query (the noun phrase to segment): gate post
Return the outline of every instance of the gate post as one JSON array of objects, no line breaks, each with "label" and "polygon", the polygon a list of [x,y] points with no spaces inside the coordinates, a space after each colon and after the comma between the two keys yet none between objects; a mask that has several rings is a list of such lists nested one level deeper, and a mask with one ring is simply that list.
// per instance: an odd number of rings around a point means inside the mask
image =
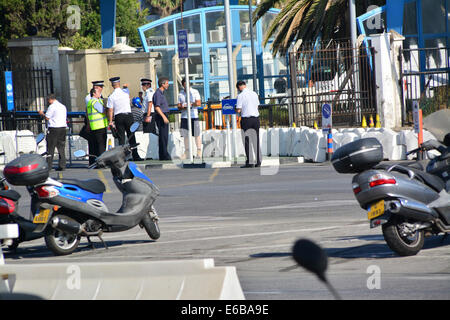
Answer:
[{"label": "gate post", "polygon": [[[401,100],[401,90],[399,87],[399,70],[397,54],[402,53],[399,49],[399,42],[403,37],[397,34],[395,35],[391,33],[387,33],[372,35],[372,44],[375,49],[376,83],[377,113],[380,117],[382,127],[392,129],[401,126],[401,111],[402,107]],[[392,35],[394,42],[391,44],[390,39]]]}]

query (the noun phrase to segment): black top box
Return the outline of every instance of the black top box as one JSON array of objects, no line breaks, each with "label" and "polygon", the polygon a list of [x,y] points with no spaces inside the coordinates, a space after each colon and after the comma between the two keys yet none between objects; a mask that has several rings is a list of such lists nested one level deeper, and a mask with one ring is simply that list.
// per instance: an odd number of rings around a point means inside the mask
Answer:
[{"label": "black top box", "polygon": [[13,185],[26,186],[30,186],[45,182],[49,175],[49,169],[47,161],[44,157],[36,154],[25,154],[8,163],[5,167],[3,171],[4,176],[9,183]]},{"label": "black top box", "polygon": [[363,138],[365,139],[356,140],[341,147],[336,150],[333,155],[331,161],[336,171],[340,173],[359,173],[369,169],[381,162],[383,159],[383,149],[381,143],[375,138]]}]

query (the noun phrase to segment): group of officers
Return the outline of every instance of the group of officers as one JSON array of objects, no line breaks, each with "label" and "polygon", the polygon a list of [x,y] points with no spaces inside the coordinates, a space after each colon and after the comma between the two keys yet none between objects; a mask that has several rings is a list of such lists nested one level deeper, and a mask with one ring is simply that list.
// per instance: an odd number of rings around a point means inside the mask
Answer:
[{"label": "group of officers", "polygon": [[[84,137],[88,140],[90,157],[89,164],[93,164],[96,158],[106,150],[107,144],[107,129],[109,128],[121,146],[129,140],[130,145],[136,145],[135,135],[131,133],[131,127],[134,122],[128,85],[121,86],[119,77],[114,77],[109,79],[114,90],[106,101],[106,107],[102,94],[104,86],[104,81],[92,81],[93,86],[86,98],[86,120]],[[138,100],[143,113],[142,122],[147,125],[153,121],[157,129],[160,160],[172,160],[167,150],[169,130],[169,105],[163,92],[169,89],[169,78],[161,77],[158,81],[158,88],[155,92],[151,87],[152,80],[144,78],[140,80],[143,91],[142,100]],[[259,142],[259,100],[257,95],[254,91],[247,89],[244,81],[238,81],[236,86],[239,92],[237,99],[236,109],[241,115],[241,127],[244,133],[244,142],[246,157],[246,163],[244,168],[261,166],[262,157]],[[47,150],[50,156],[48,160],[51,169],[53,158],[54,149],[57,148],[60,155],[59,166],[57,170],[64,170],[66,162],[65,157],[65,133],[67,112],[65,106],[58,102],[54,95],[50,95],[48,101],[50,105],[46,113],[38,112],[48,120],[49,130],[47,137]],[[197,148],[197,157],[201,158],[202,154],[201,132],[198,117],[198,108],[202,104],[199,92],[191,86],[190,91],[192,135],[195,139]],[[178,99],[178,108],[181,112],[181,134],[184,138],[186,153],[181,157],[186,159],[190,136],[188,129],[188,114],[186,88],[186,79],[181,82],[185,90],[181,90]],[[133,161],[142,161],[135,147],[132,154]],[[255,158],[250,151],[251,147],[255,152]]]},{"label": "group of officers", "polygon": [[[124,144],[129,140],[130,145],[136,145],[136,140],[130,129],[134,121],[131,107],[130,94],[127,84],[121,87],[120,77],[114,77],[109,79],[114,90],[108,98],[105,107],[102,93],[104,86],[104,81],[92,81],[93,87],[85,99],[86,103],[86,128],[88,132],[86,136],[89,146],[89,154],[93,156],[89,159],[90,165],[95,161],[95,157],[100,155],[106,150],[107,138],[107,129],[109,128],[120,145]],[[148,124],[153,120],[158,128],[159,138],[159,158],[162,160],[172,160],[167,151],[169,124],[168,116],[169,112],[169,106],[163,92],[168,89],[168,78],[159,78],[159,88],[155,91],[151,88],[152,80],[144,78],[140,80],[143,91],[142,101],[138,100],[140,106],[143,110],[143,123]],[[134,148],[132,155],[134,161],[140,161],[144,160],[139,155],[136,148]]]}]

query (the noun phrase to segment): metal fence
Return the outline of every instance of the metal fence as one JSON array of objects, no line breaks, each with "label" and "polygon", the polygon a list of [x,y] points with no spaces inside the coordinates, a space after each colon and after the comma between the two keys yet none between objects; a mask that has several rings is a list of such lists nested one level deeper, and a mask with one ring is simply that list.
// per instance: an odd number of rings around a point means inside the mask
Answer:
[{"label": "metal fence", "polygon": [[435,48],[425,48],[403,49],[402,55],[400,56],[402,68],[401,80],[402,82],[402,125],[409,125],[413,123],[412,107],[414,102],[418,102],[424,116],[432,113],[440,109],[450,108],[450,64],[449,57],[450,47],[437,47]]},{"label": "metal fence", "polygon": [[[286,98],[264,98],[259,100],[263,102],[259,105],[260,121],[261,127],[287,127],[290,125],[289,118],[289,100]],[[226,129],[226,119],[222,112],[221,101],[212,101],[210,100],[206,102],[202,102],[201,106],[199,109],[199,119],[205,122],[205,130],[214,129]],[[176,108],[176,105],[171,105],[170,114],[173,115],[182,113]],[[237,125],[240,129],[240,118],[237,114]],[[175,118],[170,118],[171,122],[175,122]]]},{"label": "metal fence", "polygon": [[363,46],[354,49],[349,41],[331,41],[327,43],[323,42],[304,46],[300,51],[289,52],[291,81],[290,96],[292,103],[292,115],[290,120],[298,125],[313,126],[314,122],[321,124],[321,108],[323,104],[328,103],[333,107],[333,126],[351,126],[360,125],[363,115],[376,114],[376,97],[374,48]]},{"label": "metal fence", "polygon": [[53,79],[52,70],[44,67],[38,67],[20,66],[13,69],[14,98],[15,110],[20,111],[33,111],[44,110],[47,103],[46,98],[49,94],[54,92]]}]

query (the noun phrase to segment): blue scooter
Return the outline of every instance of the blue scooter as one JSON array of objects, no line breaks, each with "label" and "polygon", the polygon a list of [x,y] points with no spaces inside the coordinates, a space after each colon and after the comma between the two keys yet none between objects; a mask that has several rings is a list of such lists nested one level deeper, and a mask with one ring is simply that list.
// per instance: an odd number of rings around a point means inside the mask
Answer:
[{"label": "blue scooter", "polygon": [[[103,194],[106,190],[105,185],[99,179],[81,180],[72,179],[56,180],[45,176],[35,179],[32,185],[28,184],[27,188],[31,195],[32,201],[33,223],[37,225],[36,231],[44,233],[47,247],[56,255],[68,255],[74,252],[78,247],[81,237],[85,236],[93,248],[90,237],[98,237],[107,248],[101,236],[105,232],[118,232],[128,230],[138,225],[146,230],[151,239],[157,240],[160,236],[160,230],[158,225],[159,217],[153,205],[159,193],[157,186],[143,173],[139,170],[135,163],[126,160],[136,146],[130,146],[128,143],[108,150],[99,156],[91,167],[109,167],[113,176],[113,180],[119,190],[123,195],[122,207],[115,213],[109,211],[103,200]],[[31,162],[38,162],[38,158],[29,162],[22,161],[17,171],[32,169],[39,169],[40,165],[35,165]],[[81,150],[74,153],[76,157],[89,156]],[[137,128],[134,124],[132,128],[133,133]]]}]

